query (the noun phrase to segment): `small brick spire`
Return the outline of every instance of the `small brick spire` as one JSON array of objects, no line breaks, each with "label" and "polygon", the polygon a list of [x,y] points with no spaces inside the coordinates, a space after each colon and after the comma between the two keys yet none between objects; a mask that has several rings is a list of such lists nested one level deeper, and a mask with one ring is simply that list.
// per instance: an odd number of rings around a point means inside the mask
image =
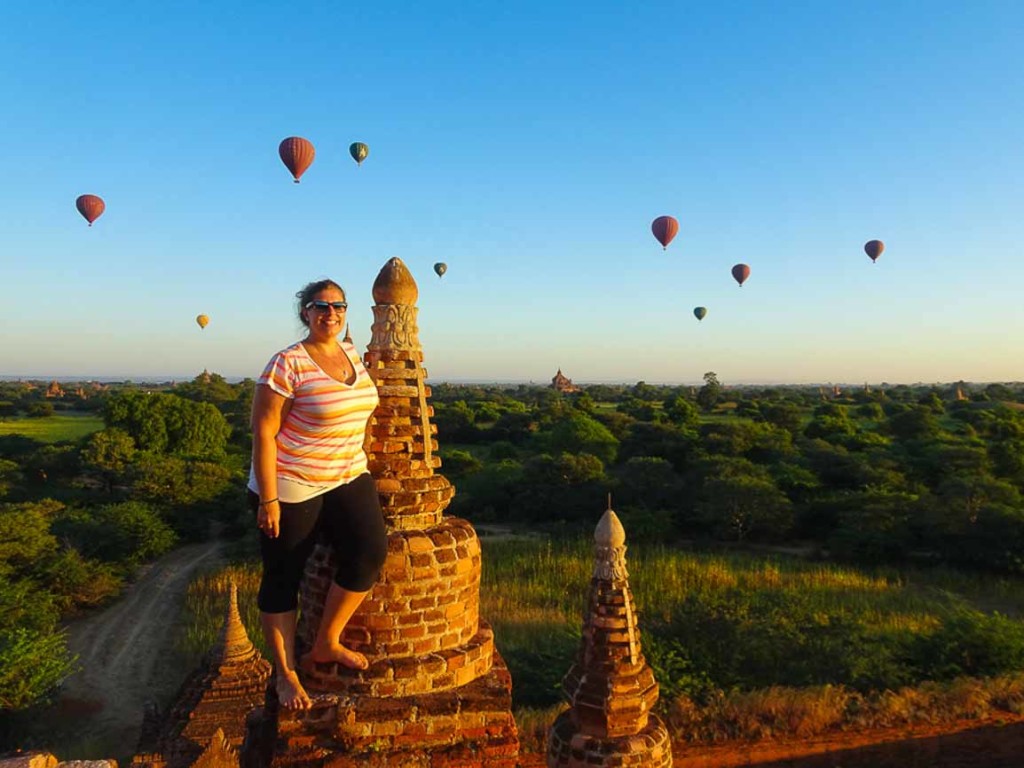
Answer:
[{"label": "small brick spire", "polygon": [[241,747],[245,733],[247,713],[264,702],[272,667],[250,641],[239,614],[236,583],[232,579],[223,623],[216,641],[206,653],[200,666],[187,677],[164,718],[155,712],[148,717],[147,729],[131,762],[132,768],[182,768],[193,765],[205,753],[202,764],[206,768],[218,768],[239,763],[233,749]]},{"label": "small brick spire", "polygon": [[658,699],[658,684],[642,653],[634,602],[628,581],[624,527],[611,506],[609,498],[609,506],[595,528],[595,558],[579,652],[575,663],[563,680],[563,690],[572,707],[557,719],[548,736],[548,767],[553,768],[576,766],[598,768],[602,766],[642,766],[646,768],[663,768],[673,764],[667,730],[659,718],[651,711]]},{"label": "small brick spire", "polygon": [[216,643],[209,652],[211,661],[220,664],[235,664],[245,662],[255,656],[257,652],[249,637],[239,614],[237,596],[237,586],[233,578],[230,583],[229,600],[223,624]]}]

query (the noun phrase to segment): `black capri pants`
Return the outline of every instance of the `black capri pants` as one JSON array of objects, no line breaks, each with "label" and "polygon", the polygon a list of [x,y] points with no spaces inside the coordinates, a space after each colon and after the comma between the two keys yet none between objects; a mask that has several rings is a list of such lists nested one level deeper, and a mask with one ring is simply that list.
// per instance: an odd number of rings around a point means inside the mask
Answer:
[{"label": "black capri pants", "polygon": [[[263,565],[262,578],[257,599],[258,607],[264,613],[282,613],[297,610],[298,592],[305,566],[322,530],[333,551],[338,566],[333,580],[342,588],[355,592],[368,591],[377,580],[387,554],[387,536],[375,482],[370,474],[366,473],[347,483],[308,500],[297,503],[281,503],[281,517],[278,537],[272,539],[260,530],[260,547]],[[258,510],[259,496],[250,490],[248,496],[250,507],[254,513]]]}]

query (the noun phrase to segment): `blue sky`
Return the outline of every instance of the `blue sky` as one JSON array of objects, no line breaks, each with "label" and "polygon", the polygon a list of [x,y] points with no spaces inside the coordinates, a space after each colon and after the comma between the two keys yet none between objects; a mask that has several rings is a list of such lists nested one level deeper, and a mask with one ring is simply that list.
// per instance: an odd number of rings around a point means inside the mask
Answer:
[{"label": "blue sky", "polygon": [[[714,370],[723,382],[1021,381],[1024,160],[1024,4],[1017,2],[583,2],[309,3],[22,3],[5,9],[0,32],[0,166],[5,180],[0,218],[0,375],[190,377],[206,368],[230,377],[256,375],[273,352],[300,337],[292,296],[307,281],[329,275],[347,288],[353,338],[361,350],[369,339],[372,279],[390,256],[402,257],[420,284],[420,325],[428,372],[433,380],[547,381],[558,367],[579,382],[694,382]],[[281,138],[302,135],[316,144],[318,158],[296,186],[276,156]],[[650,221],[663,213],[677,217],[681,232],[665,252],[650,235]],[[102,195],[108,210],[90,230],[73,202],[83,192]],[[367,142],[371,156],[358,168],[346,151],[352,141]],[[751,265],[752,275],[741,290],[728,273],[738,261]],[[875,237],[887,250],[873,266],[861,247]],[[450,266],[442,281],[430,269],[438,260]],[[204,332],[193,321],[202,311],[212,318]],[[701,324],[690,314],[697,304],[709,309]]]}]

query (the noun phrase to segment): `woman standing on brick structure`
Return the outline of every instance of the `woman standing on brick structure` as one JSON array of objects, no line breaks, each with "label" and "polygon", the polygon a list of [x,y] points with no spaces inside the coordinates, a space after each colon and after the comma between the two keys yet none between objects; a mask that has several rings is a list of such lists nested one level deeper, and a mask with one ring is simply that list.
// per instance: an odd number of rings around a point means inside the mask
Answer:
[{"label": "woman standing on brick structure", "polygon": [[366,669],[367,658],[339,642],[345,626],[376,580],[387,553],[387,538],[375,484],[367,469],[367,459],[363,447],[366,425],[378,402],[377,390],[352,344],[337,339],[345,323],[346,302],[344,291],[330,279],[311,283],[297,294],[299,319],[308,330],[305,338],[274,355],[257,381],[253,404],[253,462],[248,486],[250,505],[256,512],[263,566],[258,602],[265,639],[275,661],[277,694],[282,707],[305,710],[312,702],[300,682],[295,656],[298,591],[304,568],[321,531],[327,533],[339,564],[325,603],[317,638],[302,662],[336,662],[354,669]]}]

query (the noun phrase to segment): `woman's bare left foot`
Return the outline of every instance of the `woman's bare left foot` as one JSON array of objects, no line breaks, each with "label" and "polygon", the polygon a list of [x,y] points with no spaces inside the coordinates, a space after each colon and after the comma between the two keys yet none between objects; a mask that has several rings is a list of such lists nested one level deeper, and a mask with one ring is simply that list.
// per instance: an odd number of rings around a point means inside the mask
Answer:
[{"label": "woman's bare left foot", "polygon": [[367,658],[361,653],[347,648],[339,643],[325,648],[315,648],[303,656],[302,662],[310,663],[338,663],[348,668],[356,670],[366,670],[369,665]]},{"label": "woman's bare left foot", "polygon": [[302,686],[296,673],[290,672],[279,673],[276,679],[276,691],[280,705],[284,708],[290,710],[305,710],[311,707],[312,701]]}]

